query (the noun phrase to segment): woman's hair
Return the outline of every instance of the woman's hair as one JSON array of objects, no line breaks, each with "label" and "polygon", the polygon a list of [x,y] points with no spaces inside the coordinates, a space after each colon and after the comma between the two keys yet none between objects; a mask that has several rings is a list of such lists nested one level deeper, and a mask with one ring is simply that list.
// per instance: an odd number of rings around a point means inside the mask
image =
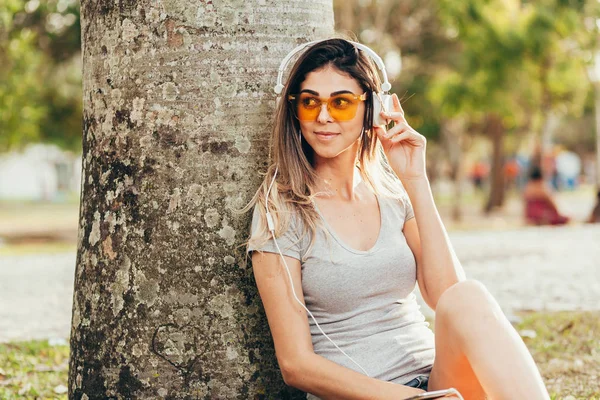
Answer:
[{"label": "woman's hair", "polygon": [[309,234],[311,239],[309,251],[313,244],[317,227],[321,226],[318,214],[313,204],[313,198],[318,194],[316,188],[317,176],[313,167],[314,152],[302,137],[299,122],[294,115],[293,104],[287,100],[290,94],[298,94],[301,84],[309,73],[331,67],[356,80],[359,85],[367,94],[364,122],[357,158],[357,166],[363,180],[374,193],[406,201],[406,194],[399,180],[389,166],[372,126],[373,122],[373,92],[379,92],[381,84],[375,65],[369,56],[345,39],[334,38],[319,42],[311,46],[298,58],[290,72],[287,83],[276,108],[270,151],[271,161],[262,183],[250,203],[240,211],[245,212],[255,206],[259,207],[260,217],[258,228],[248,242],[257,246],[264,244],[270,237],[266,222],[266,195],[277,167],[277,176],[269,195],[269,208],[275,224],[275,236],[278,237],[288,229],[291,217],[296,216],[302,226],[303,234]]}]

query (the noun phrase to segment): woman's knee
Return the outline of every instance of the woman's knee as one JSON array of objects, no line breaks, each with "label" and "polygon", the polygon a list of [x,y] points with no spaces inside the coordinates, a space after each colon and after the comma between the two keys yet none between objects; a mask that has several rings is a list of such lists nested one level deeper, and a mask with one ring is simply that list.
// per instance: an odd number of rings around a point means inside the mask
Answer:
[{"label": "woman's knee", "polygon": [[436,308],[436,324],[440,320],[439,322],[453,326],[471,325],[474,320],[484,321],[488,322],[499,318],[503,318],[503,313],[495,300],[488,290],[481,282],[474,280],[466,280],[457,283],[449,288],[441,295]]}]

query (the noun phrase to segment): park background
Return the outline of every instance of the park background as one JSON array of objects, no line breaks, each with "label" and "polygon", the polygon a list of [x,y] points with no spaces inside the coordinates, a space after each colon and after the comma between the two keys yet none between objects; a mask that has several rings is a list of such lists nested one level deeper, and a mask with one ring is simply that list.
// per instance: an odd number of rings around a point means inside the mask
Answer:
[{"label": "park background", "polygon": [[[584,224],[596,202],[599,148],[596,112],[600,113],[599,2],[578,0],[506,1],[448,1],[335,0],[334,5],[336,30],[368,45],[383,57],[395,91],[400,97],[409,123],[428,138],[427,166],[438,207],[467,272],[490,287],[532,351],[554,398],[600,398],[599,287],[599,227]],[[79,3],[75,1],[1,0],[0,9],[0,340],[0,398],[66,398],[68,348],[82,173],[82,65]],[[539,160],[561,211],[572,219],[563,227],[529,227],[524,222],[522,192],[533,160]]]}]

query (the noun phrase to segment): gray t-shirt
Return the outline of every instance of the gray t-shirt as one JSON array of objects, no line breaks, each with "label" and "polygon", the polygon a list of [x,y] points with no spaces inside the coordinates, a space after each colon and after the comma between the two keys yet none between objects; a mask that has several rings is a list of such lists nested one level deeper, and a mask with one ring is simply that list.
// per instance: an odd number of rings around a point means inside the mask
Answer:
[{"label": "gray t-shirt", "polygon": [[[342,349],[367,371],[371,377],[400,384],[407,383],[419,375],[427,374],[431,369],[434,359],[434,336],[418,306],[414,292],[416,285],[416,262],[402,231],[405,221],[415,216],[409,200],[401,201],[377,195],[381,217],[381,228],[376,244],[367,251],[356,250],[345,244],[327,223],[318,209],[319,214],[329,235],[318,229],[314,247],[306,254],[311,238],[302,236],[301,221],[294,215],[290,227],[277,241],[284,255],[302,260],[302,285],[306,306],[312,313],[325,333]],[[362,373],[356,365],[332,345],[318,330],[312,319],[308,316],[314,352],[338,364]],[[255,250],[277,253],[275,242],[271,239],[259,249],[248,246],[248,252]],[[252,233],[257,229],[259,214],[256,208],[253,216]],[[312,395],[308,395],[307,399],[318,399]]]}]

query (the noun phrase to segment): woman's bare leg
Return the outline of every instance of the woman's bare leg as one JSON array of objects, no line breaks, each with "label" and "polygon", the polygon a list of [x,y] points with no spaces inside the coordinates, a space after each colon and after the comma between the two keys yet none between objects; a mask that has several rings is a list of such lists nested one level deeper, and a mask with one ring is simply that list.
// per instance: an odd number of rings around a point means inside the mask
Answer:
[{"label": "woman's bare leg", "polygon": [[496,301],[482,284],[476,281],[468,280],[453,285],[440,297],[436,310],[435,324],[436,348],[436,356],[429,382],[429,391],[451,387],[460,391],[466,400],[488,398],[494,400],[524,399],[533,400],[550,399],[540,374],[528,350],[519,335],[504,315]]}]

